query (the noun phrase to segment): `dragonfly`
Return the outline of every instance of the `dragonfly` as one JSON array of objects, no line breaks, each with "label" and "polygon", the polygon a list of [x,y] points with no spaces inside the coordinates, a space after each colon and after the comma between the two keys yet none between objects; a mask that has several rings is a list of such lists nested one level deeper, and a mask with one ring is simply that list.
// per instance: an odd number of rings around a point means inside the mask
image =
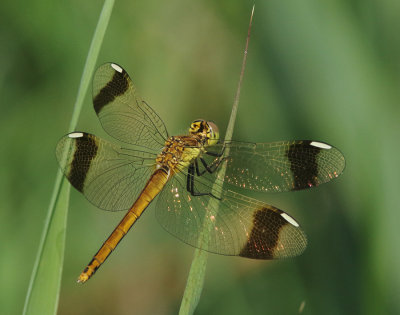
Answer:
[{"label": "dragonfly", "polygon": [[258,143],[231,141],[221,141],[218,128],[214,122],[199,119],[192,122],[186,135],[170,136],[163,121],[157,114],[138,94],[132,80],[124,69],[116,63],[106,63],[98,68],[93,78],[93,106],[104,130],[121,143],[110,142],[87,132],[73,132],[61,137],[56,148],[56,154],[61,169],[69,182],[93,204],[101,209],[115,211],[128,211],[80,275],[77,282],[85,283],[105,261],[152,201],[157,197],[156,216],[163,228],[187,244],[212,253],[258,259],[280,259],[300,255],[307,247],[307,237],[297,221],[287,213],[271,205],[247,196],[245,191],[270,192],[283,192],[307,189],[328,182],[341,174],[345,166],[345,158],[339,150],[324,142],[309,140],[300,140]]}]

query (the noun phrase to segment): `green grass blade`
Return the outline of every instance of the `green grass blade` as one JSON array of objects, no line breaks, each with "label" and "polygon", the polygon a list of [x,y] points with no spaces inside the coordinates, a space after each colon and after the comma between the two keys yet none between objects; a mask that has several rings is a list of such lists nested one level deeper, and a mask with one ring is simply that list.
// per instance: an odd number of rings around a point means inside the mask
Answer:
[{"label": "green grass blade", "polygon": [[[199,249],[195,249],[195,251],[188,277],[179,313],[180,315],[193,314],[199,302],[203,287],[206,269],[208,254],[208,252]],[[240,94],[241,87],[247,58],[247,54],[251,28],[254,11],[254,5],[251,14],[246,43],[240,76],[238,85],[229,121],[225,137],[225,141],[231,140],[235,123]],[[217,178],[224,178],[226,168],[222,166],[218,172]],[[203,227],[202,234],[208,233],[210,227],[206,223]],[[213,198],[208,202],[217,204],[212,206],[214,208],[218,207],[218,200]],[[200,240],[208,239],[205,236],[200,236]],[[225,155],[229,154],[228,147],[225,151]]]},{"label": "green grass blade", "polygon": [[49,208],[48,215],[51,216],[47,218],[46,223],[49,222],[47,232],[43,240],[39,249],[38,258],[36,261],[25,303],[23,314],[56,314],[58,303],[64,255],[66,225],[69,200],[70,185],[66,184],[62,185],[62,177],[61,173],[57,177],[56,182],[61,182],[62,187]]},{"label": "green grass blade", "polygon": [[[63,178],[62,172],[58,172],[47,215],[36,259],[30,281],[23,311],[23,314],[56,314],[58,305],[64,256],[66,228],[69,199],[70,186]],[[85,64],[77,96],[74,107],[69,129],[71,131],[75,128],[80,114],[85,94],[89,86],[96,62],[104,36],[111,14],[114,3],[114,0],[105,0],[91,44]]]}]

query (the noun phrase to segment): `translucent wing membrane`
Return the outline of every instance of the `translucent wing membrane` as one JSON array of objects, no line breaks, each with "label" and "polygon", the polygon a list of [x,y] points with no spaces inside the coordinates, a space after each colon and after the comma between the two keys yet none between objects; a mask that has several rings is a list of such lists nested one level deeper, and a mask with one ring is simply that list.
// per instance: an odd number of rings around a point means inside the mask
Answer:
[{"label": "translucent wing membrane", "polygon": [[[186,190],[186,180],[181,174],[177,174],[166,186],[159,197],[156,209],[156,216],[161,225],[170,233],[189,245],[218,254],[229,255],[235,255],[257,259],[276,259],[295,256],[303,252],[307,244],[306,236],[294,219],[284,212],[274,207],[235,192],[231,190],[223,190],[217,184],[217,189],[222,193],[220,201],[208,195],[198,196],[193,196]],[[196,178],[196,191],[211,191],[211,183],[201,178]]]},{"label": "translucent wing membrane", "polygon": [[[129,210],[123,219],[79,277],[79,281],[84,282],[92,276],[155,197],[159,194],[156,210],[156,218],[166,230],[187,244],[218,254],[239,256],[256,259],[277,259],[296,256],[302,253],[307,245],[307,239],[296,220],[283,211],[274,207],[241,194],[244,189],[267,192],[280,192],[305,189],[319,185],[339,176],[345,167],[345,159],[339,150],[325,143],[314,141],[294,141],[267,143],[228,142],[207,147],[204,143],[214,144],[214,127],[205,121],[197,120],[190,126],[190,135],[170,137],[162,120],[137,94],[134,84],[125,70],[117,64],[108,63],[99,67],[95,74],[93,82],[93,105],[104,130],[118,140],[133,145],[131,149],[118,146],[88,133],[74,132],[64,136],[57,144],[56,154],[61,168],[70,183],[97,207],[107,210]],[[226,167],[224,175],[218,175],[220,167]]]},{"label": "translucent wing membrane", "polygon": [[131,79],[125,70],[121,67],[113,63],[108,63],[99,67],[95,74],[93,82],[93,102],[94,108],[98,116],[105,131],[115,138],[124,142],[141,146],[159,151],[163,146],[165,141],[168,137],[167,131],[163,122],[155,112],[137,95],[135,87]]},{"label": "translucent wing membrane", "polygon": [[75,132],[67,135],[60,139],[57,145],[56,151],[56,155],[62,170],[70,182],[78,191],[82,192],[89,201],[99,208],[107,210],[122,210],[129,209],[137,198],[154,169],[155,155],[151,153],[143,151],[123,148],[88,133]]},{"label": "translucent wing membrane", "polygon": [[342,172],[345,166],[345,159],[339,150],[325,143],[314,141],[302,140],[300,141],[287,141],[267,143],[258,143],[230,142],[210,147],[209,151],[218,152],[222,152],[224,149],[228,151],[226,158],[222,161],[221,165],[226,164],[226,172],[224,178],[218,179],[232,185],[243,188],[257,191],[272,192],[280,192],[305,189],[325,183],[339,176]]},{"label": "translucent wing membrane", "polygon": [[[259,259],[271,259],[295,256],[303,252],[307,244],[306,237],[299,225],[290,215],[276,208],[238,193],[236,187],[265,192],[279,192],[304,189],[319,185],[339,176],[345,167],[345,160],[339,150],[325,143],[314,141],[286,141],[288,142],[258,143],[229,142],[207,148],[208,154],[202,154],[197,160],[196,172],[191,174],[178,173],[167,185],[159,198],[156,213],[160,224],[169,232],[190,245],[215,253],[227,255],[236,255]],[[214,166],[226,166],[225,177],[217,178],[218,171],[210,173]],[[225,158],[218,157],[222,152],[226,153]],[[188,176],[194,178],[190,186]],[[221,201],[210,195],[221,196]]]}]

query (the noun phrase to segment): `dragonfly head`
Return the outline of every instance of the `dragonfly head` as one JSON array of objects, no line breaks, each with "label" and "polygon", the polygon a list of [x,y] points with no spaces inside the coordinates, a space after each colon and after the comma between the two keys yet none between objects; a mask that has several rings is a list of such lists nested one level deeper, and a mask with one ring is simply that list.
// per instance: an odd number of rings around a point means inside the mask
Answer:
[{"label": "dragonfly head", "polygon": [[190,127],[189,129],[189,133],[193,135],[198,135],[202,137],[207,145],[210,146],[217,144],[219,141],[219,130],[216,124],[210,121],[206,121],[201,119],[199,119],[192,122]]}]

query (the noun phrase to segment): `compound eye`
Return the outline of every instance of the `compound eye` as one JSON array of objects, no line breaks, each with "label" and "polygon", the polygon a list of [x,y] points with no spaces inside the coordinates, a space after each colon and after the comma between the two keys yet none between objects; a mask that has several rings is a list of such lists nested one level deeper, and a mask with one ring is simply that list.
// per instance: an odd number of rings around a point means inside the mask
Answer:
[{"label": "compound eye", "polygon": [[208,145],[214,145],[218,143],[219,139],[219,130],[217,126],[214,122],[208,121],[207,123],[209,127],[208,138]]}]

